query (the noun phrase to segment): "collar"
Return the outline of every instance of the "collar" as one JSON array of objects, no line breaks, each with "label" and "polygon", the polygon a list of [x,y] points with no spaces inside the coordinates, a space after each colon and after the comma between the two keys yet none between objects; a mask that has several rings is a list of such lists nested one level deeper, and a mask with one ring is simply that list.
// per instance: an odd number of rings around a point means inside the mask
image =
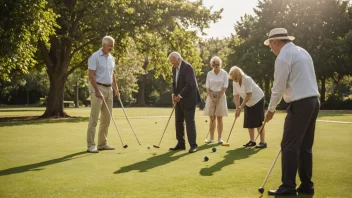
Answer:
[{"label": "collar", "polygon": [[289,47],[296,46],[291,42],[287,43],[282,47],[282,48],[280,52],[281,54],[281,51],[288,49],[286,48],[291,48]]},{"label": "collar", "polygon": [[221,68],[218,74],[215,73],[214,69],[212,69],[211,72],[216,75],[219,75],[221,73],[222,69]]},{"label": "collar", "polygon": [[[102,49],[101,47],[98,51],[99,55],[101,56],[105,56],[105,55],[102,50]],[[111,54],[109,52],[107,56],[110,56]]]},{"label": "collar", "polygon": [[180,70],[182,62],[182,60],[181,60],[177,68],[176,69]]}]

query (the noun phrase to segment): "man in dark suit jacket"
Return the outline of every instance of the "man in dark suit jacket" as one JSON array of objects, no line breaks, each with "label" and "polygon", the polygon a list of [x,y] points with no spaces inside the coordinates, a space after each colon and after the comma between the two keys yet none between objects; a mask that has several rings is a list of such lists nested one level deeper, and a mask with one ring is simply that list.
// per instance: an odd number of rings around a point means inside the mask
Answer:
[{"label": "man in dark suit jacket", "polygon": [[172,52],[169,56],[169,60],[172,65],[173,82],[172,84],[173,92],[172,96],[173,104],[176,105],[175,110],[175,114],[176,136],[178,143],[174,148],[170,148],[170,150],[185,150],[184,127],[184,122],[186,122],[186,126],[188,139],[190,146],[189,152],[192,153],[197,151],[198,146],[196,142],[195,114],[196,105],[200,98],[197,84],[194,71],[191,65],[183,60],[180,54],[176,52]]}]

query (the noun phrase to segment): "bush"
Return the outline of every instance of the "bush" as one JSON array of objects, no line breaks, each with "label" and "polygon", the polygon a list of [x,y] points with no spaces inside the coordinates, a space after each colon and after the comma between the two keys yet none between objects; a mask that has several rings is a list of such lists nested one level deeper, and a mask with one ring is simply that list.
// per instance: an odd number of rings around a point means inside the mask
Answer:
[{"label": "bush", "polygon": [[349,99],[343,100],[343,97],[338,95],[331,95],[326,102],[321,105],[321,109],[328,110],[352,110],[352,99]]}]

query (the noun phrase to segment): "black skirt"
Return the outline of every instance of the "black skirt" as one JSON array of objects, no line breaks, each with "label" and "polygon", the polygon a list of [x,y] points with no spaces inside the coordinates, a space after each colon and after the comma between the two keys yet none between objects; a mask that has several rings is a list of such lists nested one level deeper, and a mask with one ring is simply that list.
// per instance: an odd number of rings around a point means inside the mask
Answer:
[{"label": "black skirt", "polygon": [[254,128],[261,127],[264,120],[264,98],[263,98],[251,107],[245,106],[244,111],[244,123],[243,128]]}]

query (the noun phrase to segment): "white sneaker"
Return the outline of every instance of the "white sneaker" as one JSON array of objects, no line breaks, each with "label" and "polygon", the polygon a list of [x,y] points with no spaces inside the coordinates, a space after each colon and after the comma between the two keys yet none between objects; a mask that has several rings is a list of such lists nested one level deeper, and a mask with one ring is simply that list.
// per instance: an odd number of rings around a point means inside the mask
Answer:
[{"label": "white sneaker", "polygon": [[95,146],[89,146],[87,150],[87,152],[92,153],[98,153],[99,152]]},{"label": "white sneaker", "polygon": [[215,141],[212,139],[207,139],[206,138],[205,143],[213,143]]},{"label": "white sneaker", "polygon": [[115,150],[115,148],[111,146],[110,146],[107,144],[105,145],[98,146],[98,150]]},{"label": "white sneaker", "polygon": [[220,137],[220,139],[218,139],[218,143],[221,144],[223,143],[223,141]]}]

